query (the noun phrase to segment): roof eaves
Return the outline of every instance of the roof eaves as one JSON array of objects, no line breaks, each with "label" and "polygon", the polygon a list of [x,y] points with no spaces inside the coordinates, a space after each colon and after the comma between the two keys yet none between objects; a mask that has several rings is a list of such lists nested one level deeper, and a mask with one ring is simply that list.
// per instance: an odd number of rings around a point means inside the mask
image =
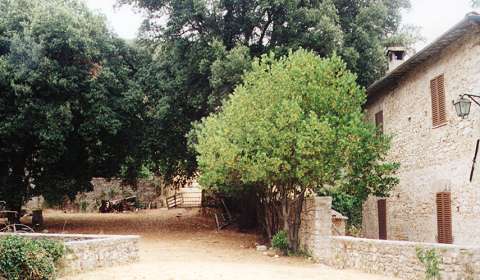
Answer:
[{"label": "roof eaves", "polygon": [[436,40],[420,51],[379,80],[372,84],[367,90],[368,97],[372,97],[376,95],[384,89],[389,89],[394,86],[395,86],[399,79],[418,65],[421,64],[433,56],[441,52],[445,47],[449,45],[464,34],[472,22],[474,23],[480,24],[480,14],[473,12],[468,14],[464,19],[441,36]]}]

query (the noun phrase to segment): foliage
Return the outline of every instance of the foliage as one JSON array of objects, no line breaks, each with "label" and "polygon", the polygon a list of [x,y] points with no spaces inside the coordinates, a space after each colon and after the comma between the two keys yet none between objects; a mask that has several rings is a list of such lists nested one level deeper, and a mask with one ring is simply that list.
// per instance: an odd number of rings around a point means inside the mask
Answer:
[{"label": "foliage", "polygon": [[213,90],[212,94],[209,97],[209,103],[213,106],[219,106],[223,97],[232,92],[235,86],[236,85],[241,82],[243,73],[251,69],[251,62],[250,51],[246,46],[238,45],[228,52],[220,42],[216,41],[215,43],[219,51],[217,55],[217,59],[212,63],[211,68],[210,84]]},{"label": "foliage", "polygon": [[362,220],[362,208],[364,200],[362,197],[357,196],[349,194],[337,189],[332,190],[330,189],[328,190],[319,190],[317,193],[321,196],[328,196],[332,197],[332,208],[341,213],[349,218],[348,223],[349,227],[357,227],[361,226]]},{"label": "foliage", "polygon": [[[410,30],[400,29],[401,10],[410,7],[409,0],[384,0],[380,1],[338,0],[297,1],[291,0],[272,1],[268,0],[243,1],[233,0],[220,0],[210,1],[198,0],[186,2],[179,0],[118,0],[122,4],[129,3],[151,12],[143,27],[143,37],[161,43],[168,48],[177,48],[179,42],[206,49],[210,48],[208,43],[219,39],[228,51],[239,45],[248,46],[254,58],[274,50],[278,54],[286,54],[288,49],[301,47],[312,50],[323,57],[335,51],[343,56],[351,70],[358,70],[360,84],[366,86],[382,75],[386,65],[383,53],[383,47],[392,37],[401,38]],[[409,40],[400,43],[413,43]],[[175,42],[170,45],[164,42]],[[165,17],[169,17],[165,24]]]},{"label": "foliage", "polygon": [[56,266],[65,253],[65,248],[63,244],[55,241],[47,240],[34,240],[14,235],[0,238],[0,275],[7,279],[16,280],[21,280],[25,279],[34,280],[42,280],[55,279],[56,273]]},{"label": "foliage", "polygon": [[288,238],[288,234],[284,231],[278,231],[273,237],[271,242],[273,248],[280,250],[283,252],[287,252],[289,247]]},{"label": "foliage", "polygon": [[79,208],[82,213],[83,213],[87,212],[89,205],[88,201],[82,200],[79,203]]},{"label": "foliage", "polygon": [[18,210],[24,200],[33,195],[42,194],[50,201],[60,202],[66,194],[72,199],[78,191],[91,190],[91,177],[111,177],[119,175],[122,168],[128,166],[126,176],[134,179],[146,158],[140,148],[144,125],[142,117],[145,100],[149,100],[148,105],[157,101],[138,90],[134,82],[141,68],[135,64],[143,62],[144,56],[110,33],[103,17],[90,12],[82,2],[75,0],[7,0],[0,2],[0,197],[8,202],[10,208]]},{"label": "foliage", "polygon": [[437,253],[436,253],[435,249],[428,249],[428,250],[417,247],[416,249],[416,253],[417,257],[422,264],[424,265],[426,270],[425,275],[425,279],[428,280],[436,279],[440,279],[440,272],[439,265],[441,264],[441,260]]},{"label": "foliage", "polygon": [[350,236],[355,237],[359,237],[359,238],[363,237],[362,232],[361,224],[360,226],[359,224],[358,226],[350,224],[347,228],[347,235]]},{"label": "foliage", "polygon": [[194,123],[213,112],[218,111],[222,102],[241,81],[243,73],[250,70],[251,60],[274,51],[278,57],[287,54],[289,50],[308,49],[323,57],[336,53],[343,58],[350,70],[358,74],[358,82],[365,87],[384,74],[387,64],[383,47],[393,44],[412,44],[415,37],[410,35],[410,28],[401,28],[401,10],[409,7],[409,0],[322,0],[306,1],[284,0],[253,0],[249,1],[231,0],[195,0],[191,1],[175,0],[117,0],[121,4],[131,4],[140,9],[148,11],[140,39],[154,55],[151,65],[145,68],[142,78],[144,92],[154,92],[163,99],[160,105],[152,108],[158,112],[146,128],[142,145],[158,173],[169,179],[195,175],[196,168],[195,153],[188,149],[186,137]]},{"label": "foliage", "polygon": [[51,257],[54,263],[58,263],[64,256],[66,252],[66,250],[65,246],[61,243],[57,241],[46,239],[40,239],[33,242],[35,242],[42,248],[46,251],[49,257]]},{"label": "foliage", "polygon": [[[355,82],[356,77],[346,69],[345,64],[336,56],[324,60],[311,52],[300,50],[277,60],[273,54],[254,61],[251,72],[244,75],[244,83],[236,88],[234,93],[224,104],[220,112],[204,119],[197,127],[195,146],[197,152],[201,186],[227,191],[242,185],[256,189],[266,219],[263,223],[268,235],[279,230],[279,226],[289,234],[289,246],[296,252],[301,209],[306,192],[333,189],[364,199],[370,194],[387,193],[398,181],[392,176],[397,166],[383,160],[389,146],[389,138],[378,133],[374,126],[364,122],[362,109],[365,99],[365,92]],[[268,212],[274,213],[274,217],[266,217]]]}]

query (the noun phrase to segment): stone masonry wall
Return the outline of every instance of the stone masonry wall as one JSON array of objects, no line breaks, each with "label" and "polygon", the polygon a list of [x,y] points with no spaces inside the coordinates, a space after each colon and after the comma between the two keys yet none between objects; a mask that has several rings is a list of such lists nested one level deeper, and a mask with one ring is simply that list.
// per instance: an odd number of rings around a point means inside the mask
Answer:
[{"label": "stone masonry wall", "polygon": [[300,247],[311,254],[314,258],[323,263],[328,263],[330,258],[330,238],[332,231],[332,224],[331,211],[332,197],[310,197],[305,200],[303,208],[301,225],[299,231]]},{"label": "stone masonry wall", "polygon": [[[437,232],[435,194],[442,191],[450,191],[452,195],[452,224],[454,244],[468,245],[480,242],[480,229],[478,217],[480,216],[480,162],[475,170],[473,182],[469,182],[470,173],[476,142],[480,137],[480,108],[472,103],[471,114],[466,120],[457,117],[452,101],[462,94],[480,94],[480,27],[473,27],[471,34],[448,47],[439,55],[419,66],[398,83],[393,90],[381,94],[367,104],[367,118],[373,122],[375,113],[383,111],[385,133],[393,136],[391,149],[388,159],[402,164],[398,173],[400,183],[387,200],[387,239],[429,242],[437,242]],[[440,75],[444,73],[445,85],[447,124],[439,127],[432,127],[430,80]],[[363,235],[369,238],[378,238],[377,198],[372,197],[364,204],[363,221]]]},{"label": "stone masonry wall", "polygon": [[453,245],[401,241],[391,241],[367,239],[348,237],[338,237],[336,236],[331,238],[331,252],[332,258],[331,265],[337,268],[344,269],[354,269],[363,271],[369,273],[381,274],[398,278],[411,280],[418,279],[425,279],[425,265],[421,263],[417,256],[416,250],[419,248],[424,251],[434,249],[440,261],[440,275],[442,280],[465,279],[480,279],[480,247],[469,247]]},{"label": "stone masonry wall", "polygon": [[116,265],[131,263],[139,260],[139,250],[138,246],[139,238],[138,236],[108,236],[108,238],[66,242],[66,245],[69,251],[66,257],[65,273],[69,274],[91,270],[104,267],[110,267]]},{"label": "stone masonry wall", "polygon": [[332,224],[330,208],[331,204],[331,198],[327,197],[308,198],[304,205],[300,235],[301,246],[320,262],[341,269],[354,269],[370,273],[378,274],[410,280],[419,279],[425,279],[426,266],[417,258],[417,248],[423,251],[434,250],[438,257],[439,264],[440,279],[447,280],[459,280],[480,279],[480,247],[416,242],[368,239],[343,236],[331,236],[330,228]]},{"label": "stone masonry wall", "polygon": [[[48,239],[52,240],[63,241],[67,249],[67,253],[64,259],[62,274],[69,275],[80,272],[92,270],[103,267],[109,267],[115,265],[124,264],[138,261],[139,257],[139,236],[103,235],[66,234],[55,234],[28,233],[24,234],[18,234],[27,238],[36,239]],[[0,235],[9,235],[4,233]]]}]

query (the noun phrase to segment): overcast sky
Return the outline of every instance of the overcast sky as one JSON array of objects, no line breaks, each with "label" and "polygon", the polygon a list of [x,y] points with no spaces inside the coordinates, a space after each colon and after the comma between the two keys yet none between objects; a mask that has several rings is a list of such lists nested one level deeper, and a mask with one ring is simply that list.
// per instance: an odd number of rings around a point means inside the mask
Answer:
[{"label": "overcast sky", "polygon": [[[422,35],[427,41],[417,44],[416,48],[419,49],[429,43],[462,19],[468,12],[472,11],[470,4],[471,0],[411,0],[412,6],[410,10],[404,12],[404,23],[408,24],[412,24],[420,27]],[[135,38],[138,28],[142,21],[142,15],[135,13],[130,7],[123,7],[119,9],[114,7],[116,0],[85,0],[90,8],[98,10],[106,15],[113,30],[120,36],[127,39],[131,39]]]}]

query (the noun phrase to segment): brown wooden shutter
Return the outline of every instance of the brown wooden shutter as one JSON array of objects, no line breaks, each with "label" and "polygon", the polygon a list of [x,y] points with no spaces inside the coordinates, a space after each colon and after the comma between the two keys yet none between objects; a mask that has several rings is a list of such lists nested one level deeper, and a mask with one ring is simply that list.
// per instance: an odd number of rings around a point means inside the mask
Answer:
[{"label": "brown wooden shutter", "polygon": [[434,127],[439,126],[446,123],[446,112],[445,95],[444,76],[443,74],[430,81],[431,96],[432,108],[432,123]]},{"label": "brown wooden shutter", "polygon": [[379,239],[385,240],[387,239],[387,235],[386,206],[386,199],[379,199],[377,202],[378,213]]},{"label": "brown wooden shutter", "polygon": [[452,244],[453,240],[452,233],[452,224],[451,201],[451,196],[450,192],[441,192],[436,194],[437,216],[437,220],[438,242],[441,243]]},{"label": "brown wooden shutter", "polygon": [[383,111],[380,111],[375,114],[375,124],[378,129],[380,133],[383,133]]},{"label": "brown wooden shutter", "polygon": [[447,119],[446,118],[446,107],[445,94],[444,75],[440,75],[437,79],[438,99],[438,108],[439,120],[440,124],[442,124],[446,123]]}]

